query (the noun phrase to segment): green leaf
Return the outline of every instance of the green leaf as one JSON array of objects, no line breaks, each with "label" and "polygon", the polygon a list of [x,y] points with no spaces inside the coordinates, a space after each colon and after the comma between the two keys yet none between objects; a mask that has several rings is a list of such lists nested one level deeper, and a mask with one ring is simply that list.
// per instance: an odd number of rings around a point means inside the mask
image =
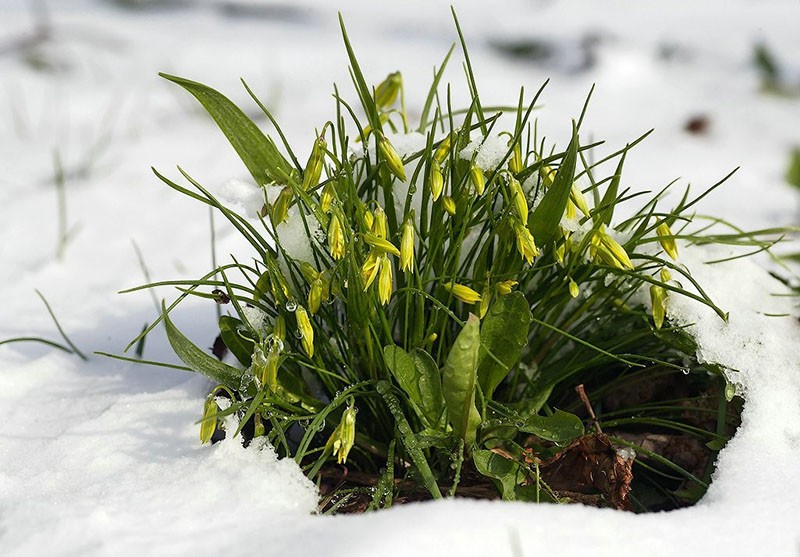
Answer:
[{"label": "green leaf", "polygon": [[523,348],[526,344],[532,316],[528,303],[523,294],[517,291],[501,297],[492,305],[482,324],[480,332],[480,347],[477,371],[478,380],[485,398],[490,399],[497,386],[506,376],[519,359]]},{"label": "green leaf", "polygon": [[389,345],[384,348],[384,356],[387,366],[399,385],[409,397],[416,411],[427,427],[438,428],[443,410],[443,403],[441,385],[437,366],[431,356],[421,349],[416,349],[411,355],[396,345]]},{"label": "green leaf", "polygon": [[552,416],[544,416],[536,415],[528,417],[524,423],[519,429],[522,432],[532,434],[546,440],[558,443],[567,442],[577,438],[584,434],[584,427],[582,421],[576,415],[566,412],[557,409]]},{"label": "green leaf", "polygon": [[558,169],[553,183],[544,195],[540,203],[530,215],[528,224],[536,242],[540,246],[545,246],[555,239],[557,230],[565,211],[574,179],[579,145],[577,129],[573,122],[572,137],[564,157]]},{"label": "green leaf", "polygon": [[610,225],[617,200],[619,186],[623,167],[627,151],[627,148],[622,154],[614,175],[600,203],[594,222],[597,229],[601,225]]},{"label": "green leaf", "polygon": [[795,147],[792,151],[790,155],[789,165],[788,165],[785,178],[788,183],[796,188],[800,188],[800,148]]},{"label": "green leaf", "polygon": [[466,323],[453,344],[443,370],[443,394],[450,422],[456,435],[464,440],[467,447],[471,446],[475,440],[477,428],[482,420],[475,404],[475,394],[477,382],[477,365],[480,342],[480,320],[471,313]]},{"label": "green leaf", "polygon": [[516,495],[515,490],[518,484],[523,480],[519,464],[511,460],[505,458],[491,451],[482,449],[474,451],[472,457],[477,470],[484,476],[494,479],[499,483],[501,490],[501,494],[504,500],[511,501],[516,500]]},{"label": "green leaf", "polygon": [[168,340],[176,355],[191,369],[202,374],[234,391],[238,391],[240,387],[242,371],[221,362],[195,345],[177,329],[169,317],[165,306],[162,301],[162,314]]},{"label": "green leaf", "polygon": [[230,316],[224,315],[219,318],[220,335],[225,345],[243,366],[250,367],[252,360],[252,354],[254,349],[254,345],[253,341],[242,336],[240,332],[243,323],[240,320]]},{"label": "green leaf", "polygon": [[277,148],[272,140],[263,134],[259,128],[246,116],[244,112],[223,95],[210,87],[193,81],[160,72],[160,76],[181,86],[198,100],[221,129],[258,185],[263,185],[274,181],[285,183],[293,169]]}]

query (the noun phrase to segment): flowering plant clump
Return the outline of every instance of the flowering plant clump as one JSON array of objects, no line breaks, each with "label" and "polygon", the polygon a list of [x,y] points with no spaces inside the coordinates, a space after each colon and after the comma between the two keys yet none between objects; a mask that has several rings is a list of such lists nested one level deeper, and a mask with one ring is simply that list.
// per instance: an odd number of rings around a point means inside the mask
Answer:
[{"label": "flowering plant clump", "polygon": [[[466,49],[464,53],[471,104],[460,112],[440,105],[437,89],[451,51],[437,72],[415,128],[407,121],[401,73],[392,73],[373,89],[364,77],[342,26],[360,107],[352,106],[336,92],[336,116],[320,128],[304,165],[285,140],[280,148],[223,95],[199,83],[164,75],[196,97],[218,124],[263,192],[263,206],[256,220],[232,211],[182,169],[188,188],[156,172],[167,185],[218,210],[253,247],[253,260],[222,265],[197,281],[168,281],[182,289],[180,297],[162,312],[162,320],[173,349],[190,370],[204,373],[218,384],[207,399],[199,433],[204,443],[224,434],[266,438],[282,456],[293,458],[322,488],[324,511],[386,507],[394,501],[460,495],[536,501],[581,501],[629,509],[667,508],[696,500],[708,484],[712,454],[724,444],[736,418],[721,369],[697,361],[693,339],[669,322],[670,299],[679,295],[707,305],[726,318],[679,263],[679,241],[715,241],[686,232],[695,200],[686,195],[674,208],[662,210],[655,195],[631,218],[617,219],[617,206],[636,197],[621,187],[624,159],[640,138],[600,161],[588,163],[593,145],[581,144],[582,112],[563,151],[547,145],[530,119],[540,93],[514,109],[492,112],[482,106]],[[235,362],[220,361],[196,346],[175,327],[168,314],[187,296],[210,298],[230,309],[219,321],[220,339]],[[691,438],[707,454],[700,469],[691,469],[636,437],[643,426]],[[644,399],[632,392],[642,385],[671,385],[668,397]],[[599,166],[617,159],[615,172],[597,177]],[[711,427],[700,426],[705,412],[711,412]],[[252,96],[276,127],[271,114]]]}]

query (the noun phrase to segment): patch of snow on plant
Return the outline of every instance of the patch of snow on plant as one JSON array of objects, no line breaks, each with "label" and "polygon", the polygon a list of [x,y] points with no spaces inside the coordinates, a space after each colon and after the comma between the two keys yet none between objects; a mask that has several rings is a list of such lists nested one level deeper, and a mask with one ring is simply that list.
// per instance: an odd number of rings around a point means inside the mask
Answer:
[{"label": "patch of snow on plant", "polygon": [[252,219],[257,219],[260,211],[264,204],[265,199],[264,192],[261,188],[251,183],[236,179],[232,179],[225,183],[220,189],[220,196],[231,204],[244,210],[245,214]]},{"label": "patch of snow on plant", "polygon": [[472,140],[458,155],[465,160],[471,160],[474,158],[475,165],[485,172],[494,171],[509,152],[508,139],[496,135],[483,138],[477,138]]}]

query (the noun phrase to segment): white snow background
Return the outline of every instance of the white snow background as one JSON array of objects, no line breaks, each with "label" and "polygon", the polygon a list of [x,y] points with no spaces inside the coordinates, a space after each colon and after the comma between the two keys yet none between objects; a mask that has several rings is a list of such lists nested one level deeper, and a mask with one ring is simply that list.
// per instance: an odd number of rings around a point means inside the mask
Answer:
[{"label": "white snow background", "polygon": [[[34,288],[40,290],[88,361],[42,345],[17,343],[0,346],[0,554],[5,555],[729,555],[799,555],[800,551],[800,333],[796,318],[765,315],[798,313],[777,282],[749,260],[709,266],[721,254],[683,248],[682,260],[731,318],[727,326],[702,306],[674,303],[671,318],[692,325],[701,346],[700,356],[734,367],[747,396],[741,429],[721,454],[711,490],[695,508],[643,516],[583,507],[454,500],[412,505],[360,516],[313,517],[317,494],[291,461],[277,461],[272,450],[242,449],[236,440],[200,447],[196,424],[209,383],[199,375],[119,362],[91,354],[97,350],[118,353],[157,313],[148,293],[118,295],[117,291],[146,281],[133,246],[137,245],[154,280],[200,276],[210,268],[208,209],[159,183],[149,166],[175,177],[177,164],[215,191],[248,174],[213,123],[182,89],[157,77],[160,70],[210,84],[257,115],[238,79],[242,76],[275,114],[292,142],[305,157],[318,127],[333,116],[332,83],[354,100],[336,14],[341,9],[365,74],[375,84],[393,70],[403,71],[411,117],[419,110],[432,74],[456,36],[447,4],[421,1],[188,1],[163,9],[131,10],[98,0],[45,1],[48,39],[28,50],[36,31],[35,2],[0,1],[0,338],[35,336],[60,339]],[[700,207],[748,229],[798,223],[798,195],[782,181],[790,147],[800,143],[800,99],[761,94],[752,61],[753,44],[763,40],[781,61],[787,82],[800,83],[800,1],[749,1],[598,2],[513,0],[456,2],[485,104],[514,104],[522,84],[531,95],[550,76],[539,113],[539,131],[563,143],[592,83],[598,84],[583,130],[585,138],[608,140],[599,152],[608,154],[652,127],[657,131],[627,157],[623,187],[656,190],[676,178],[700,191],[740,165],[742,169]],[[175,313],[176,322],[195,342],[210,344],[215,334],[214,307],[195,302]],[[61,261],[56,258],[57,222],[54,152],[65,166],[68,220],[78,228]],[[554,57],[539,63],[504,58],[493,44],[534,37],[550,43]],[[249,256],[239,237],[217,218],[217,253]],[[160,332],[147,339],[144,358],[176,362]],[[447,74],[457,107],[467,94],[457,52]],[[682,129],[688,117],[707,114],[711,127],[706,135],[689,135]],[[585,37],[594,37],[590,60],[585,57]],[[47,63],[49,71],[33,70],[33,59]]]}]

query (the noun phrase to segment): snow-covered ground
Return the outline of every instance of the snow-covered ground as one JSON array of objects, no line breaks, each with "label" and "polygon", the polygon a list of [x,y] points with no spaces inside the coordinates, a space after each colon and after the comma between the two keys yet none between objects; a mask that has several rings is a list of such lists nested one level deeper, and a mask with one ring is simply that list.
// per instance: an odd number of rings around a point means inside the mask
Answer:
[{"label": "snow-covered ground", "polygon": [[[403,71],[411,113],[420,107],[433,70],[456,37],[448,6],[422,1],[196,1],[161,10],[132,10],[98,0],[50,0],[37,20],[34,2],[3,0],[0,7],[0,272],[5,293],[0,304],[0,337],[41,336],[58,340],[58,334],[34,290],[39,288],[76,344],[90,355],[88,362],[38,344],[0,345],[0,552],[4,555],[210,555],[214,554],[335,555],[527,555],[798,555],[800,544],[800,333],[796,319],[764,315],[796,312],[791,300],[768,295],[781,289],[749,261],[706,267],[718,255],[684,249],[684,259],[731,318],[729,327],[694,307],[674,307],[674,318],[694,322],[704,357],[736,367],[748,393],[742,428],[722,454],[712,488],[698,506],[676,512],[641,516],[582,507],[449,501],[408,506],[362,516],[328,518],[308,515],[316,503],[314,491],[293,463],[277,461],[270,450],[242,450],[235,441],[200,447],[196,425],[209,384],[200,376],[95,357],[93,351],[119,352],[157,313],[148,293],[117,295],[116,291],[146,281],[133,245],[138,247],[153,278],[197,277],[210,269],[208,210],[163,186],[150,172],[151,165],[172,176],[177,163],[212,189],[247,174],[224,139],[183,90],[156,77],[160,70],[210,84],[250,109],[241,76],[275,113],[292,143],[310,148],[314,131],[333,115],[332,82],[353,99],[335,11],[342,10],[365,73],[375,84],[391,71]],[[702,189],[741,165],[728,184],[707,198],[701,208],[749,229],[798,223],[798,195],[782,181],[791,145],[800,143],[800,99],[763,94],[751,62],[753,45],[763,40],[782,64],[787,82],[800,83],[800,4],[796,0],[750,1],[603,2],[513,0],[506,2],[465,1],[456,4],[485,104],[515,104],[520,86],[532,93],[550,76],[538,129],[562,142],[592,83],[597,83],[583,135],[609,141],[598,153],[610,153],[652,127],[657,131],[627,157],[624,186],[655,190],[676,178]],[[214,307],[195,303],[176,314],[177,324],[195,340],[214,339]],[[64,163],[68,224],[76,230],[60,261],[57,257],[58,222],[54,158]],[[504,57],[498,45],[535,40],[546,41],[552,56],[539,62]],[[217,218],[217,252],[248,255],[237,236]],[[145,343],[145,359],[175,361],[164,339],[155,334]],[[466,96],[459,56],[449,70],[455,107]],[[709,132],[696,136],[683,131],[688,118],[706,115]],[[35,44],[36,21],[46,21],[47,39]]]}]

